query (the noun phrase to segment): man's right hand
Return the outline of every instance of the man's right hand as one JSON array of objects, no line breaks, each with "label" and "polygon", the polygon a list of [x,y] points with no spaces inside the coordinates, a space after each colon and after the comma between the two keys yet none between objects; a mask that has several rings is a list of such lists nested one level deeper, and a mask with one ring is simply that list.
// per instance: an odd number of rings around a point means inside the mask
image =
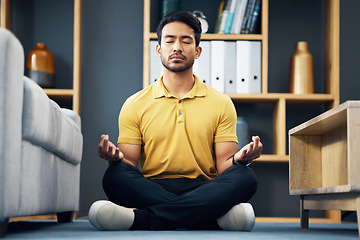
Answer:
[{"label": "man's right hand", "polygon": [[124,157],[123,153],[119,150],[119,148],[114,145],[110,140],[109,142],[109,136],[104,134],[100,136],[102,137],[101,138],[98,149],[98,156],[108,161],[121,161]]}]

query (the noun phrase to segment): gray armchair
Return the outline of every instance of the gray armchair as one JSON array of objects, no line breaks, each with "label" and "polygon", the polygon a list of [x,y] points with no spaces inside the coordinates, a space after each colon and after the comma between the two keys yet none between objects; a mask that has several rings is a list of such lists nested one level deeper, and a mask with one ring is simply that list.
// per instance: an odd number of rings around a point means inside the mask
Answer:
[{"label": "gray armchair", "polygon": [[10,31],[0,28],[0,237],[5,236],[9,218],[13,217],[52,214],[57,214],[60,222],[72,221],[73,213],[78,210],[79,200],[80,172],[80,164],[82,157],[83,139],[81,131],[81,120],[78,114],[70,110],[61,108],[45,94],[43,90],[35,82],[24,76],[24,53],[22,45]]}]

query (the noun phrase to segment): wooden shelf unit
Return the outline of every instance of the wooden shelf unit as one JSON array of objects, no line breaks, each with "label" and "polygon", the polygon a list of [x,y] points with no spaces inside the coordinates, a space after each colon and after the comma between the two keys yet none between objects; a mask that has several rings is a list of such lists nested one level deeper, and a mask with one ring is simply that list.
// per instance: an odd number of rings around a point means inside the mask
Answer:
[{"label": "wooden shelf unit", "polygon": [[[206,34],[202,34],[201,40],[260,40],[262,43],[262,93],[267,93],[268,85],[268,0],[262,0],[262,12],[261,10],[262,17],[261,27],[262,31],[261,34]],[[144,0],[144,40],[143,42],[144,46],[143,69],[143,87],[149,86],[149,63],[150,59],[149,54],[149,50],[150,40],[158,39],[156,33],[150,32],[150,8],[151,0]]]},{"label": "wooden shelf unit", "polygon": [[[201,39],[202,40],[258,40],[262,41],[264,38],[264,36],[260,34],[219,34],[205,33],[207,34],[202,34]],[[157,39],[157,34],[152,32],[149,35],[150,39],[155,40]]]},{"label": "wooden shelf unit", "polygon": [[[360,153],[359,145],[360,125],[360,101],[348,101],[316,117],[289,130],[290,159],[289,168],[289,189],[291,195],[299,195],[301,199],[300,203],[301,227],[308,228],[309,210],[336,210],[357,211],[358,226],[360,226],[360,175],[357,173],[360,165],[359,157]],[[337,220],[341,222],[341,218]]]},{"label": "wooden shelf unit", "polygon": [[[273,154],[263,156],[257,161],[275,162],[288,161],[288,155],[286,155],[287,138],[286,125],[286,106],[291,103],[304,104],[324,104],[327,110],[339,105],[339,40],[340,15],[339,10],[340,3],[339,0],[326,0],[325,51],[325,93],[321,94],[311,94],[299,95],[287,93],[268,93],[268,29],[269,3],[272,0],[262,0],[261,34],[202,34],[202,40],[257,40],[262,42],[262,92],[259,94],[228,94],[232,99],[234,103],[273,103],[274,107],[273,114]],[[150,31],[150,10],[151,0],[144,0],[144,13],[143,70],[143,87],[149,86],[149,60],[150,62],[149,50],[150,40],[158,39],[156,33]]]},{"label": "wooden shelf unit", "polygon": [[[76,113],[80,114],[80,108],[81,70],[81,33],[82,6],[82,0],[74,0],[74,23],[73,46],[73,89],[44,89],[48,96],[54,99],[72,99],[73,109]],[[1,27],[6,28],[10,30],[12,29],[12,0],[1,0]]]},{"label": "wooden shelf unit", "polygon": [[360,165],[359,156],[360,152],[359,148],[360,122],[360,101],[347,101],[347,102],[289,130],[290,146],[290,194],[298,195],[309,194],[318,194],[335,193],[351,191],[351,187],[355,188],[355,191],[360,192],[360,177],[358,170]]}]

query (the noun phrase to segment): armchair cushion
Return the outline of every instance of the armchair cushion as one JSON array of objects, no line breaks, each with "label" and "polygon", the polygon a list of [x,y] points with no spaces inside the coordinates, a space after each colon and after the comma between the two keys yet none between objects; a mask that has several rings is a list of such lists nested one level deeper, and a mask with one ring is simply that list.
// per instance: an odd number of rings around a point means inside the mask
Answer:
[{"label": "armchair cushion", "polygon": [[28,141],[45,149],[74,164],[79,164],[81,160],[83,141],[80,126],[76,123],[72,119],[65,115],[63,109],[60,108],[57,103],[48,98],[42,88],[30,79],[24,76],[24,102],[22,134],[23,134],[23,139]]}]

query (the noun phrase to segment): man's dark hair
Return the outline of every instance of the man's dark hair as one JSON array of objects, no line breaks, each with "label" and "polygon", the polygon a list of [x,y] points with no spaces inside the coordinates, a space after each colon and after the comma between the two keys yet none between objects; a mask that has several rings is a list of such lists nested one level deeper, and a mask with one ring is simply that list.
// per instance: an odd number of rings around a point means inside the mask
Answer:
[{"label": "man's dark hair", "polygon": [[160,22],[157,28],[158,43],[161,44],[162,28],[166,25],[173,22],[181,22],[186,24],[191,27],[194,31],[195,35],[195,39],[196,47],[199,46],[201,35],[202,30],[200,21],[191,13],[187,11],[175,11],[166,15]]}]

